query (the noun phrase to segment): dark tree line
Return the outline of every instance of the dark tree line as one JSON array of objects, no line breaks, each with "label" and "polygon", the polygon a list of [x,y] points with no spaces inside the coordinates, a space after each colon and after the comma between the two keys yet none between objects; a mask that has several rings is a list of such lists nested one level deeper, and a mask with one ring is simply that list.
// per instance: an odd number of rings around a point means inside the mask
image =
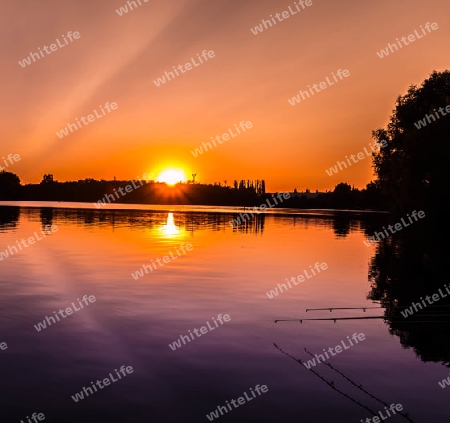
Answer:
[{"label": "dark tree line", "polygon": [[[40,184],[29,184],[22,186],[18,177],[10,172],[0,172],[0,200],[49,201],[84,202],[96,202],[107,199],[105,204],[111,203],[144,204],[182,204],[205,205],[246,206],[259,206],[272,196],[265,192],[265,180],[259,180],[235,180],[232,187],[221,183],[208,184],[192,183],[180,183],[170,188],[165,184],[152,181],[123,181],[115,180],[111,181],[88,179],[70,182],[59,182],[55,180],[52,174],[45,174]],[[276,206],[281,207],[306,208],[369,209],[383,209],[388,206],[373,182],[363,190],[355,189],[345,183],[339,183],[332,192],[324,193],[313,197],[295,196],[281,202]],[[120,194],[120,189],[124,194],[126,185],[132,186],[132,190],[124,195]]]},{"label": "dark tree line", "polygon": [[[231,205],[240,205],[245,206],[258,205],[263,202],[262,198],[265,194],[265,180],[234,181],[234,187],[219,183],[210,184],[188,183],[180,183],[170,187],[163,183],[151,181],[121,181],[114,179],[113,181],[97,180],[91,178],[70,182],[59,182],[55,180],[52,174],[45,174],[40,184],[33,184],[21,185],[19,177],[13,173],[2,171],[0,175],[0,200],[49,201],[88,202],[97,202],[104,199],[106,204],[111,203],[164,204]],[[124,191],[128,185],[129,192]]]},{"label": "dark tree line", "polygon": [[250,180],[241,180],[238,184],[238,180],[234,180],[233,186],[235,190],[237,190],[241,192],[248,192],[246,191],[254,192],[257,194],[265,194],[265,180],[254,180],[256,181]]}]

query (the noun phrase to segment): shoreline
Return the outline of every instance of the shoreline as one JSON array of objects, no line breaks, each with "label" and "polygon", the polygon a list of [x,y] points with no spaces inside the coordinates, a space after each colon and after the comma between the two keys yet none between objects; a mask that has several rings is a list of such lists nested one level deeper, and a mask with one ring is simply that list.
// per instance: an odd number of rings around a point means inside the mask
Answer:
[{"label": "shoreline", "polygon": [[[244,210],[244,206],[226,206],[204,205],[192,205],[188,204],[184,205],[146,204],[137,204],[119,203],[106,205],[100,209],[96,208],[91,202],[40,201],[0,201],[0,207],[40,208],[81,209],[88,210],[92,210],[100,213],[108,211],[142,211],[165,212],[187,212],[210,213],[238,214]],[[261,215],[294,216],[306,215],[309,216],[334,216],[339,214],[366,215],[374,215],[376,214],[387,215],[391,214],[387,211],[373,210],[343,209],[321,209],[313,208],[309,209],[291,208],[271,208],[257,214]],[[245,206],[245,210],[249,210],[252,208]]]}]

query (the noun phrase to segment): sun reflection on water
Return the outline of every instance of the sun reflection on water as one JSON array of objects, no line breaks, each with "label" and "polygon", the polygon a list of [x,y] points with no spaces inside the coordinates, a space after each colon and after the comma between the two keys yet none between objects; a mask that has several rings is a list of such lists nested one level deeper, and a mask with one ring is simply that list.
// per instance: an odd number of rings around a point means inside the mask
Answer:
[{"label": "sun reflection on water", "polygon": [[169,212],[167,218],[167,223],[161,227],[160,226],[160,231],[167,237],[171,238],[175,237],[179,237],[184,231],[182,231],[180,227],[176,225],[174,221],[174,217],[172,212]]}]

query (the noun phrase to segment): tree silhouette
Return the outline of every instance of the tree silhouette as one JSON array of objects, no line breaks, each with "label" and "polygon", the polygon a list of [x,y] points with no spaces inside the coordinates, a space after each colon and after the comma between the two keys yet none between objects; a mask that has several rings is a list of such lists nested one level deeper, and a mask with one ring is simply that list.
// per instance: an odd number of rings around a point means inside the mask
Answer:
[{"label": "tree silhouette", "polygon": [[387,146],[374,153],[373,162],[380,189],[392,201],[393,211],[400,213],[423,209],[432,212],[438,212],[448,197],[448,192],[444,184],[445,178],[446,147],[450,133],[450,115],[447,111],[450,104],[450,71],[434,72],[419,87],[412,85],[406,95],[397,97],[396,105],[387,127],[373,131],[373,138],[378,141],[387,140]]},{"label": "tree silhouette", "polygon": [[[334,193],[335,195],[339,196],[348,195],[352,191],[352,187],[349,184],[341,182],[335,186]],[[308,193],[309,191],[307,188],[306,192]]]},{"label": "tree silhouette", "polygon": [[46,184],[55,182],[54,181],[53,174],[44,174],[43,179],[42,178],[41,184]]},{"label": "tree silhouette", "polygon": [[19,194],[21,186],[19,177],[13,173],[2,170],[0,173],[0,200],[13,200],[17,198]]}]

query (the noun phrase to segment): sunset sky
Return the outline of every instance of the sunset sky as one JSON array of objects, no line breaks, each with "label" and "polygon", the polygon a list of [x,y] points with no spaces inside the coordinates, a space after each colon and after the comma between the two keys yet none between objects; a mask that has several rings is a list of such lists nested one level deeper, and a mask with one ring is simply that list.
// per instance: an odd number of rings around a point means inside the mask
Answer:
[{"label": "sunset sky", "polygon": [[[2,54],[0,111],[2,124],[0,157],[19,153],[22,159],[6,169],[19,175],[23,183],[38,183],[45,173],[52,173],[56,180],[101,179],[135,179],[147,172],[156,174],[169,167],[182,168],[189,176],[196,172],[198,182],[228,181],[230,185],[234,179],[265,179],[267,191],[327,190],[343,180],[361,189],[373,178],[370,157],[331,177],[324,171],[351,154],[356,154],[372,143],[371,131],[387,124],[397,96],[405,93],[410,84],[420,84],[434,70],[449,69],[450,7],[448,0],[381,0],[374,2],[355,0],[312,0],[312,5],[256,35],[249,30],[274,15],[295,7],[295,0],[180,0],[176,1],[152,0],[121,16],[115,11],[127,1],[58,0],[32,1],[5,0],[2,4],[0,45]],[[190,152],[217,135],[221,135],[242,121],[250,121],[253,127],[196,158]],[[335,72],[347,69],[351,75],[292,107],[287,101],[309,86],[324,81]],[[152,82],[174,67],[189,62],[204,50],[215,52],[213,58],[158,87]],[[438,29],[381,59],[376,53],[402,37],[412,34],[427,23],[438,23]],[[118,108],[61,139],[56,135],[69,123],[100,110],[107,103],[117,103]],[[79,38],[23,68],[18,62],[42,48],[63,39],[69,31],[80,33]]]}]

